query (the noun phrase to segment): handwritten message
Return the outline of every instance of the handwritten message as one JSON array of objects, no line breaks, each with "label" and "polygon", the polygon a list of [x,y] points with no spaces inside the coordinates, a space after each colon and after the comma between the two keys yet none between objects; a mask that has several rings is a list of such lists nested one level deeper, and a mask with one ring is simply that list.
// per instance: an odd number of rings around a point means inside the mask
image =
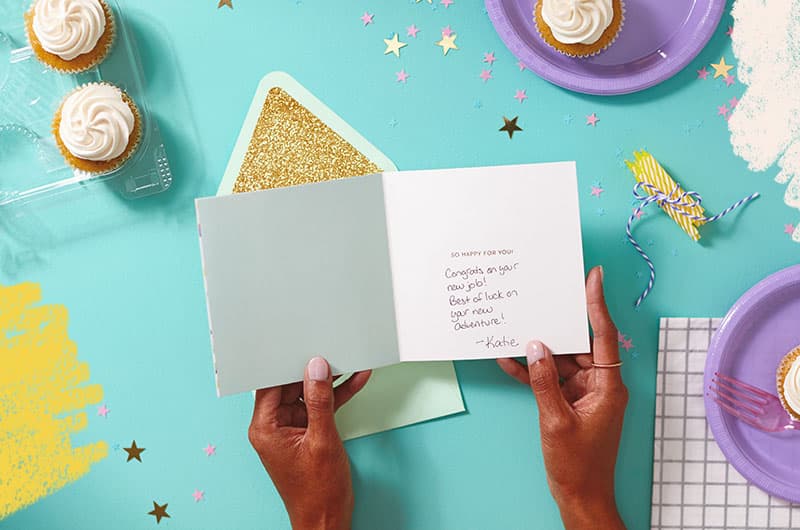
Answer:
[{"label": "handwritten message", "polygon": [[520,293],[515,286],[515,280],[520,270],[520,264],[515,258],[513,249],[499,249],[495,250],[478,250],[454,251],[450,253],[451,263],[443,272],[443,276],[451,325],[455,333],[480,331],[476,344],[484,345],[486,349],[505,348],[514,348],[519,346],[518,339],[501,334],[503,326],[507,325],[505,310],[509,301],[519,297]]}]

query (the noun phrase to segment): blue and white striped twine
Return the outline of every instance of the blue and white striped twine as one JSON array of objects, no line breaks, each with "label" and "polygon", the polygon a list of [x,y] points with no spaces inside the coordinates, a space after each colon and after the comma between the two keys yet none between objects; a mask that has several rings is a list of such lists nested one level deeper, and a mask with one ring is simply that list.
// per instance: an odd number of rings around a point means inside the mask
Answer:
[{"label": "blue and white striped twine", "polygon": [[[640,215],[643,209],[656,201],[661,207],[670,207],[676,212],[694,221],[701,222],[707,224],[718,220],[743,205],[759,197],[760,193],[755,193],[738,201],[718,214],[711,217],[698,216],[687,212],[681,208],[687,207],[702,206],[702,197],[696,192],[684,192],[673,198],[672,197],[679,189],[678,184],[670,194],[666,194],[651,184],[644,182],[638,182],[633,189],[633,195],[639,203],[628,220],[626,230],[628,240],[648,265],[650,273],[648,284],[635,303],[635,307],[639,307],[652,290],[656,279],[656,272],[653,262],[632,235],[632,224]],[[653,195],[645,195],[640,193],[643,187],[649,190]]]}]

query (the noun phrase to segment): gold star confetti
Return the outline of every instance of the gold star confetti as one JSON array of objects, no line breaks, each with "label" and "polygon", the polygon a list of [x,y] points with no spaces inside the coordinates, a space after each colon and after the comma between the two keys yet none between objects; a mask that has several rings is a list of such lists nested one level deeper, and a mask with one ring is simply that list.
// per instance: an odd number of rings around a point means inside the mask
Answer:
[{"label": "gold star confetti", "polygon": [[400,49],[408,45],[400,41],[396,32],[391,39],[383,39],[387,47],[384,54],[394,53],[398,58],[400,55]]},{"label": "gold star confetti", "polygon": [[443,34],[442,36],[442,40],[436,43],[436,45],[442,47],[443,53],[446,56],[449,50],[458,50],[458,46],[454,43],[457,36],[457,34],[453,33],[447,36]]},{"label": "gold star confetti", "polygon": [[218,9],[224,7],[222,6],[226,6],[233,10],[232,0],[219,0],[218,7]]},{"label": "gold star confetti", "polygon": [[126,463],[134,459],[139,460],[137,461],[142,462],[140,454],[146,449],[144,448],[139,448],[134,440],[129,448],[122,448],[128,453],[128,457]]},{"label": "gold star confetti", "polygon": [[735,66],[726,64],[724,56],[722,57],[719,63],[712,63],[711,65],[715,71],[714,78],[722,77],[724,78],[728,76],[730,70]]},{"label": "gold star confetti", "polygon": [[168,504],[160,505],[153,501],[154,509],[147,514],[152,515],[156,517],[157,524],[160,524],[160,520],[163,518],[170,518],[170,516],[166,511]]},{"label": "gold star confetti", "polygon": [[499,129],[500,132],[507,132],[510,139],[512,139],[514,132],[520,131],[524,130],[517,125],[518,116],[513,118],[514,119],[509,119],[503,116],[504,126]]}]

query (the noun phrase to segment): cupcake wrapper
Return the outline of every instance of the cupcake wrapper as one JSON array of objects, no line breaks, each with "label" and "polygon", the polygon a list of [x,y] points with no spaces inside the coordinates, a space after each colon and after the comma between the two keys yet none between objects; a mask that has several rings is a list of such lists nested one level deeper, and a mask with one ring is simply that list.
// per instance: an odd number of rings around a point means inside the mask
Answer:
[{"label": "cupcake wrapper", "polygon": [[37,59],[50,69],[63,74],[76,74],[92,69],[104,61],[110,52],[116,40],[116,27],[113,12],[105,0],[99,0],[104,10],[106,21],[106,28],[94,49],[88,53],[79,56],[72,60],[66,60],[45,50],[41,45],[33,30],[33,7],[25,13],[25,25],[28,41]]},{"label": "cupcake wrapper", "polygon": [[624,0],[619,0],[621,15],[618,29],[612,39],[603,47],[588,53],[581,54],[571,53],[568,51],[560,48],[550,42],[543,34],[539,23],[537,23],[535,11],[538,10],[541,0],[539,0],[534,7],[534,26],[540,38],[552,49],[565,56],[573,58],[587,58],[596,56],[606,50],[612,45],[614,44],[623,28],[625,23],[625,19],[626,9]]},{"label": "cupcake wrapper", "polygon": [[777,392],[784,409],[796,420],[800,421],[800,411],[796,411],[791,408],[785,398],[783,387],[784,382],[792,365],[800,356],[800,347],[793,350],[783,358],[778,367],[776,375]]},{"label": "cupcake wrapper", "polygon": [[[70,166],[78,170],[94,175],[110,173],[122,167],[136,153],[143,137],[143,128],[142,117],[136,104],[126,93],[111,83],[101,82],[89,83],[79,86],[64,97],[55,114],[52,125],[52,134],[61,153]],[[121,91],[123,100],[130,108],[134,115],[134,128],[129,138],[128,146],[120,156],[108,161],[91,161],[79,158],[70,152],[60,139],[59,128],[61,121],[61,111],[64,101],[74,93],[86,87],[100,85],[113,86]]]}]

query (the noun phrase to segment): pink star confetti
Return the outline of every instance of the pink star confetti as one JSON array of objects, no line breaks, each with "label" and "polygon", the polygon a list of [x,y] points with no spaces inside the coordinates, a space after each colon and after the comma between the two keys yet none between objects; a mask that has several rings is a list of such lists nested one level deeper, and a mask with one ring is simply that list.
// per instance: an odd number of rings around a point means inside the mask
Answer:
[{"label": "pink star confetti", "polygon": [[411,37],[416,38],[418,33],[420,30],[414,25],[416,24],[412,24],[412,25],[406,28],[407,32],[407,36]]},{"label": "pink star confetti", "polygon": [[737,106],[739,102],[739,101],[735,96],[731,98],[729,102],[730,106],[731,109],[735,109]]},{"label": "pink star confetti", "polygon": [[213,445],[209,443],[203,450],[206,454],[209,457],[216,454],[216,447]]},{"label": "pink star confetti", "polygon": [[592,113],[591,115],[586,116],[586,125],[596,127],[596,125],[600,120],[596,115],[596,113]]},{"label": "pink star confetti", "polygon": [[98,416],[102,416],[103,418],[107,418],[107,416],[110,412],[110,411],[105,404],[104,404],[99,407],[98,406],[97,414]]},{"label": "pink star confetti", "polygon": [[795,226],[792,224],[787,224],[785,225],[784,226],[784,233],[790,235],[792,235],[793,234],[795,230]]},{"label": "pink star confetti", "polygon": [[365,12],[360,18],[364,25],[365,26],[366,26],[373,23],[373,20],[374,14],[369,14],[369,13],[365,11]]},{"label": "pink star confetti", "polygon": [[732,26],[728,26],[728,28],[725,34],[728,36],[732,36],[734,29]]},{"label": "pink star confetti", "polygon": [[729,87],[735,83],[735,79],[733,76],[729,75],[727,75],[724,79],[726,86]]},{"label": "pink star confetti", "polygon": [[637,220],[640,220],[643,216],[647,215],[643,211],[634,209],[633,211],[635,216]]},{"label": "pink star confetti", "polygon": [[624,340],[620,341],[621,347],[628,351],[634,347],[633,343],[631,339],[627,338],[623,338],[623,339]]},{"label": "pink star confetti", "polygon": [[193,492],[192,497],[194,498],[195,502],[199,502],[204,499],[204,492],[201,490],[197,489]]},{"label": "pink star confetti", "polygon": [[452,30],[450,25],[447,26],[441,30],[442,36],[446,37],[450,37],[453,33],[453,30]]},{"label": "pink star confetti", "polygon": [[526,65],[521,61],[523,60],[519,60],[517,63],[517,65],[520,71],[524,71],[526,69]]},{"label": "pink star confetti", "polygon": [[618,331],[618,342],[622,342],[625,338],[625,336],[622,332]]},{"label": "pink star confetti", "polygon": [[399,72],[395,72],[397,82],[402,83],[406,83],[408,78],[410,77],[404,69],[403,69]]},{"label": "pink star confetti", "polygon": [[697,70],[697,77],[698,79],[707,80],[708,76],[710,72],[708,71],[706,67],[701,68],[703,69]]},{"label": "pink star confetti", "polygon": [[483,62],[488,63],[491,67],[496,60],[494,52],[487,52],[489,53],[484,53]]},{"label": "pink star confetti", "polygon": [[592,186],[591,189],[591,195],[595,197],[599,198],[601,195],[605,190],[601,187],[596,186]]},{"label": "pink star confetti", "polygon": [[517,90],[515,96],[513,97],[519,101],[519,103],[523,103],[528,97],[525,90]]},{"label": "pink star confetti", "polygon": [[730,111],[726,104],[718,107],[718,115],[721,116],[727,117]]},{"label": "pink star confetti", "polygon": [[454,3],[454,1],[452,0],[441,0],[441,5],[442,5],[446,8],[450,8],[448,7]]},{"label": "pink star confetti", "polygon": [[485,82],[486,82],[490,79],[492,79],[491,70],[482,69],[481,74],[478,76]]}]

